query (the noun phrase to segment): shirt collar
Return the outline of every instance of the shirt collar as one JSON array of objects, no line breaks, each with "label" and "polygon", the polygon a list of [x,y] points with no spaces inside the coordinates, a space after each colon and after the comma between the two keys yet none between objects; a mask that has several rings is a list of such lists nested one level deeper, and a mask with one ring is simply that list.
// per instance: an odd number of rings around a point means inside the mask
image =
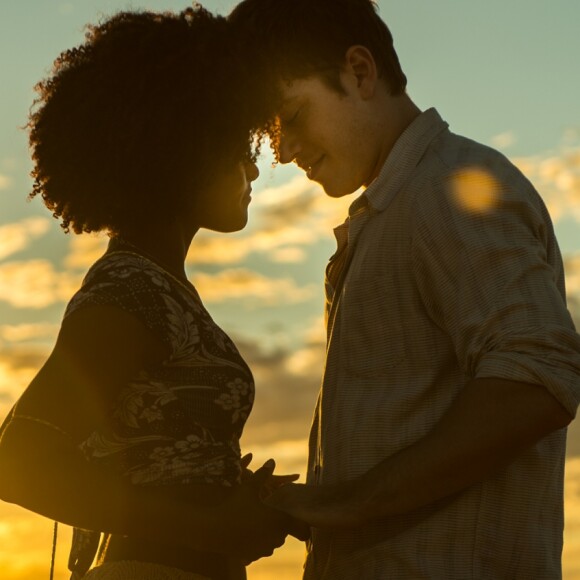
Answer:
[{"label": "shirt collar", "polygon": [[417,165],[430,144],[437,135],[448,128],[448,124],[442,119],[435,108],[431,108],[418,115],[396,141],[377,177],[362,194],[351,205],[348,214],[352,215],[367,205],[373,210],[380,212],[385,210],[395,196],[413,174]]}]

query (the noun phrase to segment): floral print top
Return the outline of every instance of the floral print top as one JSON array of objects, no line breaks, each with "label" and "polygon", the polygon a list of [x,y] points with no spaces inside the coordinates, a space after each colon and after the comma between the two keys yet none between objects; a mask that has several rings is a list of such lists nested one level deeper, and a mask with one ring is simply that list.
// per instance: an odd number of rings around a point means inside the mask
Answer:
[{"label": "floral print top", "polygon": [[[240,482],[241,475],[239,439],[253,403],[254,384],[251,372],[231,340],[209,315],[193,285],[180,281],[148,258],[130,251],[108,251],[88,272],[79,291],[72,298],[65,313],[65,318],[80,309],[95,305],[115,306],[135,316],[168,348],[169,354],[162,364],[143,370],[120,391],[105,426],[94,432],[80,445],[88,460],[116,470],[135,485],[209,484],[231,486]],[[84,547],[96,539],[92,533],[75,530],[71,560],[72,570]]]},{"label": "floral print top", "polygon": [[239,439],[253,402],[254,386],[252,374],[231,340],[215,323],[204,307],[194,287],[178,280],[146,257],[127,251],[116,251],[105,254],[89,271],[81,288],[69,303],[65,317],[81,308],[93,305],[112,305],[134,315],[168,347],[170,354],[162,364],[142,371],[119,392],[116,402],[111,408],[108,425],[93,433],[81,446],[88,459],[119,469],[134,484],[143,485],[204,483],[230,486],[239,481],[241,473]]}]

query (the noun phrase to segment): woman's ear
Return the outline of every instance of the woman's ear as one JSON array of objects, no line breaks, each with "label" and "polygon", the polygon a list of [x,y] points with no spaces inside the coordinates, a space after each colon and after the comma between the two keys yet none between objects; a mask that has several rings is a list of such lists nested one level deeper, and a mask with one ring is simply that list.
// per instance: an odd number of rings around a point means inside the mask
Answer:
[{"label": "woman's ear", "polygon": [[366,47],[359,45],[354,45],[348,49],[345,56],[344,71],[348,74],[353,74],[356,78],[358,91],[362,98],[366,100],[374,96],[378,75],[377,65],[372,54]]}]

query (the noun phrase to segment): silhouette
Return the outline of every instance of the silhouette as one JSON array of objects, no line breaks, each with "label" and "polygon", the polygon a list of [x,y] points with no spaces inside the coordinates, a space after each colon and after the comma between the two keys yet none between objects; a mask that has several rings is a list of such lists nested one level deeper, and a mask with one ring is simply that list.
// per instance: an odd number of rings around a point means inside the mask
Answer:
[{"label": "silhouette", "polygon": [[[185,260],[191,241],[200,228],[232,233],[246,226],[253,182],[258,176],[254,132],[269,116],[236,54],[226,20],[197,7],[178,13],[122,12],[88,29],[85,43],[60,55],[50,76],[39,83],[28,127],[34,164],[32,197],[39,196],[68,233],[106,232],[111,239],[106,253],[89,269],[82,286],[69,302],[53,352],[3,423],[0,444],[0,498],[75,527],[69,566],[75,578],[155,578],[236,580],[245,577],[245,564],[272,553],[290,532],[304,538],[308,529],[289,516],[264,504],[262,498],[278,486],[295,480],[297,476],[275,476],[272,460],[252,474],[249,454],[242,459],[238,440],[253,403],[254,385],[251,372],[228,335],[215,324],[185,273]],[[87,573],[101,542],[96,567]]]}]

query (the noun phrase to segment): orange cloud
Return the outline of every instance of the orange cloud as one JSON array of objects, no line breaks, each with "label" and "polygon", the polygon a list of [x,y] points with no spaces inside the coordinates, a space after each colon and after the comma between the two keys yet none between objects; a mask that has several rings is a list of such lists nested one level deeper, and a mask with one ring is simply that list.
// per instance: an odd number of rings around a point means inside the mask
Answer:
[{"label": "orange cloud", "polygon": [[46,218],[36,217],[32,217],[16,223],[8,224],[0,226],[0,260],[26,248],[32,240],[42,236],[47,233],[50,227],[50,220]]},{"label": "orange cloud", "polygon": [[58,302],[68,301],[73,294],[80,286],[82,276],[68,272],[57,272],[50,261],[41,259],[19,262],[9,262],[0,264],[0,301],[4,301],[16,308],[26,308],[41,309]]},{"label": "orange cloud", "polygon": [[227,270],[214,275],[200,273],[193,275],[193,281],[204,302],[222,302],[230,300],[243,300],[248,305],[273,306],[278,304],[303,302],[313,297],[318,289],[315,284],[304,287],[298,287],[293,279],[287,278],[275,279],[266,277],[250,270],[240,268]]},{"label": "orange cloud", "polygon": [[570,216],[580,222],[580,147],[577,143],[573,146],[569,145],[563,146],[557,155],[525,157],[514,160],[515,163],[534,185],[542,196],[554,221]]},{"label": "orange cloud", "polygon": [[566,289],[569,294],[576,294],[580,296],[580,253],[571,255],[565,257],[564,263],[566,275]]},{"label": "orange cloud", "polygon": [[33,323],[31,324],[3,325],[0,326],[0,340],[3,340],[7,342],[21,342],[39,339],[44,339],[48,338],[53,339],[56,337],[58,330],[58,325],[46,323]]},{"label": "orange cloud", "polygon": [[64,264],[67,268],[74,269],[80,269],[87,270],[96,260],[100,258],[107,248],[108,236],[101,234],[84,234],[80,235],[73,235],[70,240],[69,249],[69,253],[64,260]]},{"label": "orange cloud", "polygon": [[317,243],[322,239],[333,238],[332,229],[346,218],[348,207],[353,200],[353,196],[337,199],[329,199],[320,187],[307,179],[304,175],[299,174],[288,182],[279,186],[260,189],[260,183],[255,186],[254,201],[250,209],[250,226],[234,236],[201,231],[195,239],[189,252],[187,260],[189,264],[239,264],[251,254],[259,254],[274,262],[294,263],[304,261],[307,255],[305,248]]}]

